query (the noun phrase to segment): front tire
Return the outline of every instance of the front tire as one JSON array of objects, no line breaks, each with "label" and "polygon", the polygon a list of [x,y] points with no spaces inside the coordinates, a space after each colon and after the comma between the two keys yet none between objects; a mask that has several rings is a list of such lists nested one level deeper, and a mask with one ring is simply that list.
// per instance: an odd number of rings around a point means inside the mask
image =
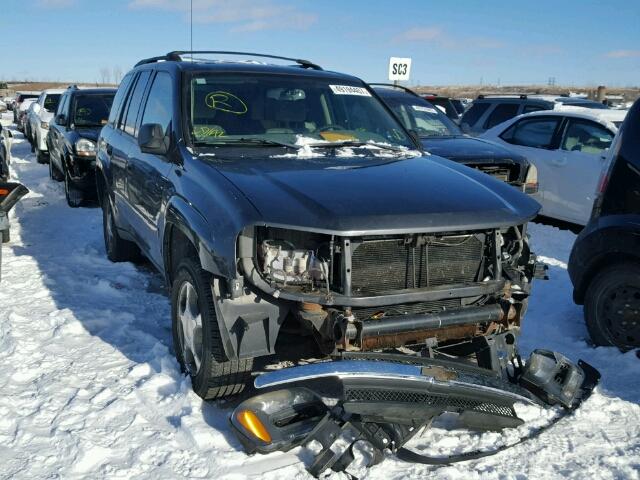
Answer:
[{"label": "front tire", "polygon": [[194,392],[207,401],[240,393],[249,381],[254,359],[228,360],[224,352],[214,304],[213,287],[213,276],[201,268],[197,259],[188,257],[181,261],[174,276],[171,299],[173,341],[176,357],[183,370],[190,375]]},{"label": "front tire", "polygon": [[37,163],[41,164],[45,164],[48,163],[49,159],[48,154],[44,151],[42,151],[38,149],[37,152]]},{"label": "front tire", "polygon": [[77,208],[83,205],[84,201],[84,192],[74,183],[69,174],[67,170],[65,169],[64,177],[65,195],[68,205],[72,208]]},{"label": "front tire", "polygon": [[594,343],[603,346],[615,346],[622,350],[627,350],[640,347],[640,264],[621,265],[617,264],[604,269],[597,274],[591,282],[586,292],[584,310],[587,328]]},{"label": "front tire", "polygon": [[51,179],[57,182],[58,182],[62,181],[63,177],[51,157],[49,160],[49,175]]}]

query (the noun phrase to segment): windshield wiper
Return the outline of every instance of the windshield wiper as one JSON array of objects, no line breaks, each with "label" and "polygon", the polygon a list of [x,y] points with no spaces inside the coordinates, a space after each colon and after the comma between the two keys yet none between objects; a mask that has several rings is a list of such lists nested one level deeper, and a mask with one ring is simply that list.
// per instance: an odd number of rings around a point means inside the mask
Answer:
[{"label": "windshield wiper", "polygon": [[400,152],[403,150],[399,147],[397,147],[383,143],[374,142],[372,141],[368,142],[360,141],[348,141],[328,142],[323,142],[307,144],[308,147],[317,148],[330,148],[353,147],[357,148],[362,147],[375,147],[396,152]]},{"label": "windshield wiper", "polygon": [[197,141],[195,145],[220,146],[231,145],[240,146],[244,145],[261,146],[273,146],[282,147],[297,150],[301,147],[289,143],[266,139],[254,138],[248,137],[250,138],[233,138],[216,141]]}]

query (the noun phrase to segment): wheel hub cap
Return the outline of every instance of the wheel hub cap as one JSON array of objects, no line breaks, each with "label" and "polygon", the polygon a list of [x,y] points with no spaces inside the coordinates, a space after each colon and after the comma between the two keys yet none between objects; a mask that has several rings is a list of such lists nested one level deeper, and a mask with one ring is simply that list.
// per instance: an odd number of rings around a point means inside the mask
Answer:
[{"label": "wheel hub cap", "polygon": [[198,304],[198,297],[195,288],[191,283],[185,282],[180,289],[178,297],[178,319],[179,323],[182,357],[185,365],[191,375],[195,375],[199,371],[202,357],[202,319]]}]

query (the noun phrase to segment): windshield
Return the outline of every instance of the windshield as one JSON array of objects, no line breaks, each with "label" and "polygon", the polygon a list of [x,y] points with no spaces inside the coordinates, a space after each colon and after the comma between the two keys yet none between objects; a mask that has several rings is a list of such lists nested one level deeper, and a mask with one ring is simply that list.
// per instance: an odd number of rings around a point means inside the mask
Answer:
[{"label": "windshield", "polygon": [[427,101],[409,94],[398,97],[383,98],[388,105],[401,121],[407,129],[413,130],[422,138],[444,137],[459,136],[463,134],[461,130],[443,113]]},{"label": "windshield", "polygon": [[194,144],[229,145],[250,144],[257,145],[335,143],[382,143],[398,147],[416,148],[403,129],[378,100],[361,84],[355,84],[339,79],[305,78],[295,76],[250,74],[246,75],[197,74],[191,79],[188,103],[190,111],[190,130]]},{"label": "windshield", "polygon": [[106,124],[115,93],[107,94],[91,94],[77,95],[75,99],[75,105],[73,119],[72,123],[79,127],[102,126]]},{"label": "windshield", "polygon": [[44,100],[44,109],[49,112],[55,112],[57,108],[61,95],[62,94],[47,94]]}]

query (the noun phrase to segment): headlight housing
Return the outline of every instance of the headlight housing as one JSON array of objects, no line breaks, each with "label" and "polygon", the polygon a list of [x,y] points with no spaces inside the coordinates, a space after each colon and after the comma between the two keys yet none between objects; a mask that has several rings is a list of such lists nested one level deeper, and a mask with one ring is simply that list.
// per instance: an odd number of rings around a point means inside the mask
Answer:
[{"label": "headlight housing", "polygon": [[530,164],[525,180],[523,188],[524,193],[529,194],[533,194],[537,193],[539,189],[538,178],[538,174],[536,166],[534,164]]},{"label": "headlight housing", "polygon": [[49,128],[49,123],[44,121],[41,121],[40,125],[42,129],[48,130]]},{"label": "headlight housing", "polygon": [[96,152],[96,146],[95,142],[84,138],[80,138],[75,144],[75,149],[78,156],[90,157],[95,156]]},{"label": "headlight housing", "polygon": [[305,287],[312,290],[316,288],[326,288],[330,269],[329,240],[327,236],[276,228],[267,228],[261,232],[257,240],[257,261],[263,276],[270,282],[283,286],[296,286]]}]

